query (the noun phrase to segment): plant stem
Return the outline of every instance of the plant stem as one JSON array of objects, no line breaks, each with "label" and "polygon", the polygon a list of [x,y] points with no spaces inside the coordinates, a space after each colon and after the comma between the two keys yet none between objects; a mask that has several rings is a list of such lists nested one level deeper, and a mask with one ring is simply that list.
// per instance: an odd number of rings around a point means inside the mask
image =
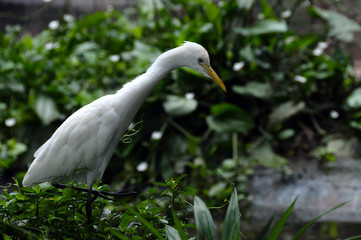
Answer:
[{"label": "plant stem", "polygon": [[239,157],[238,156],[238,138],[237,133],[232,133],[232,144],[233,158],[236,162],[237,166],[238,166]]}]

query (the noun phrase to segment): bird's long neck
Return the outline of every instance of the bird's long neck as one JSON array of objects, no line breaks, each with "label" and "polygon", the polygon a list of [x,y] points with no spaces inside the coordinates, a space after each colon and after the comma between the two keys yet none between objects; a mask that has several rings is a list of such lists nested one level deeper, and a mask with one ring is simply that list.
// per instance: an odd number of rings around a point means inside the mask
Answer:
[{"label": "bird's long neck", "polygon": [[[183,55],[181,47],[180,47],[169,50],[158,57],[155,61],[147,70],[147,71],[130,82],[124,85],[116,94],[121,98],[126,96],[126,99],[119,99],[119,101],[126,101],[129,105],[130,110],[129,114],[135,115],[138,110],[147,97],[160,81],[162,79],[171,71],[175,69],[184,65],[182,63]],[[124,108],[121,103],[120,107]]]}]

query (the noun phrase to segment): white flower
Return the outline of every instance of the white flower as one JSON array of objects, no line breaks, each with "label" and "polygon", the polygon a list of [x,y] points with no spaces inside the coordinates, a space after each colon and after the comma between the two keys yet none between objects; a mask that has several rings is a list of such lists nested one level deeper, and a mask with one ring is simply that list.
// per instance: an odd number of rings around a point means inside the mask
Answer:
[{"label": "white flower", "polygon": [[185,98],[188,100],[194,99],[195,95],[193,92],[189,92],[185,94]]},{"label": "white flower", "polygon": [[59,26],[59,21],[58,20],[54,20],[50,22],[49,21],[48,27],[53,30],[57,29]]},{"label": "white flower", "polygon": [[318,56],[322,55],[323,51],[323,50],[319,48],[315,48],[312,53],[313,53],[314,56]]},{"label": "white flower", "polygon": [[233,68],[234,71],[239,71],[244,67],[245,63],[241,61],[242,62],[238,62],[234,63]]},{"label": "white flower", "polygon": [[108,58],[113,62],[116,62],[120,60],[120,56],[118,55],[112,55]]},{"label": "white flower", "polygon": [[148,167],[148,163],[143,161],[144,162],[140,162],[137,167],[137,171],[142,172],[146,171]]},{"label": "white flower", "polygon": [[287,18],[291,16],[292,12],[290,10],[286,10],[282,12],[281,15],[282,18]]},{"label": "white flower", "polygon": [[12,118],[9,118],[5,120],[5,125],[8,127],[13,127],[16,123],[16,119]]},{"label": "white flower", "polygon": [[306,83],[307,79],[307,78],[304,77],[299,75],[296,75],[294,79],[296,81],[302,83]]},{"label": "white flower", "polygon": [[326,42],[319,42],[316,47],[313,51],[313,55],[318,56],[322,55],[324,51],[328,46],[328,43]]},{"label": "white flower", "polygon": [[339,117],[339,113],[335,110],[331,110],[333,111],[330,111],[330,117],[333,119],[335,119]]},{"label": "white flower", "polygon": [[63,19],[65,19],[63,20],[67,22],[71,22],[75,19],[74,18],[72,15],[68,14],[64,14]]},{"label": "white flower", "polygon": [[326,42],[319,42],[317,45],[318,48],[325,49],[327,48],[329,44]]},{"label": "white flower", "polygon": [[157,140],[161,139],[162,135],[162,132],[158,131],[154,131],[153,133],[152,131],[151,138],[151,139],[156,140]]},{"label": "white flower", "polygon": [[57,42],[53,43],[55,42],[50,42],[45,44],[45,48],[46,50],[50,50],[55,49],[59,47],[59,43]]}]

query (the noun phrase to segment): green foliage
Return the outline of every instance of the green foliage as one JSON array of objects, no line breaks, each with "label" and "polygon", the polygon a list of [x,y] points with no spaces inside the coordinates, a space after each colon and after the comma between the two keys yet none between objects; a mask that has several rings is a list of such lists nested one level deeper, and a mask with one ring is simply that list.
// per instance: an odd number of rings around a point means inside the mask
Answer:
[{"label": "green foliage", "polygon": [[[198,239],[216,239],[221,235],[221,240],[238,240],[242,238],[240,214],[237,189],[233,188],[224,219],[222,233],[217,234],[221,229],[215,226],[212,216],[207,206],[199,197],[195,196],[193,208],[194,221],[191,216],[192,208],[186,199],[194,196],[189,187],[183,188],[184,174],[175,180],[171,179],[164,182],[159,182],[154,185],[162,188],[152,188],[140,196],[143,200],[137,199],[138,203],[134,205],[128,204],[126,198],[115,202],[99,198],[92,203],[93,223],[88,223],[85,211],[85,201],[87,193],[78,191],[70,186],[64,189],[58,189],[48,184],[38,185],[32,188],[28,187],[19,187],[18,182],[15,178],[14,190],[10,193],[6,187],[0,199],[0,231],[5,239],[57,239],[61,238],[72,239],[109,239],[114,237],[121,239],[160,239],[183,240],[194,239],[192,229],[196,229]],[[295,204],[295,200],[272,229],[267,239],[277,239],[285,224]],[[298,239],[313,223],[326,214],[346,204],[343,203],[321,214],[310,222],[295,235],[293,239]],[[265,239],[265,234],[272,224],[268,224],[263,234],[256,239]],[[97,190],[107,191],[107,185],[102,187],[94,186]]]},{"label": "green foliage", "polygon": [[[267,0],[228,1],[188,0],[150,1],[136,1],[135,6],[122,11],[110,10],[83,16],[77,19],[68,15],[61,16],[58,27],[46,29],[34,37],[24,34],[19,26],[8,27],[0,35],[0,122],[5,124],[0,131],[0,174],[13,176],[20,169],[25,170],[34,150],[42,144],[67,116],[98,97],[114,92],[127,82],[144,72],[159,54],[188,40],[200,43],[209,51],[212,65],[227,87],[226,94],[210,81],[187,68],[173,72],[162,81],[146,101],[134,122],[142,123],[128,132],[104,175],[104,181],[121,188],[134,187],[141,193],[157,178],[169,179],[174,176],[188,174],[186,194],[199,196],[197,204],[201,203],[199,198],[208,199],[207,204],[213,204],[228,197],[235,186],[238,199],[247,200],[251,198],[247,193],[248,177],[252,175],[254,166],[276,168],[289,173],[285,156],[292,156],[298,149],[290,149],[306,127],[315,133],[316,140],[334,132],[348,136],[358,136],[361,129],[360,86],[351,73],[351,60],[344,48],[344,43],[351,41],[354,33],[361,30],[359,24],[339,13],[321,8],[313,4],[307,7],[307,14],[321,26],[322,32],[309,27],[298,29],[294,16],[302,12],[302,1],[273,5]],[[45,187],[38,195],[33,188],[25,188],[17,193],[5,192],[1,202],[8,205],[4,228],[9,229],[20,236],[52,236],[60,233],[52,230],[61,228],[64,233],[71,224],[86,239],[88,229],[84,225],[84,197],[82,193]],[[147,199],[131,206],[139,212],[139,216],[126,209],[126,214],[117,215],[119,208],[98,199],[95,203],[98,218],[109,211],[104,206],[111,206],[110,214],[104,218],[105,225],[89,230],[95,234],[110,234],[122,239],[136,236],[140,231],[154,238],[154,229],[177,239],[186,239],[181,229],[188,211],[178,211],[172,216],[170,209],[166,217],[161,216],[162,201]],[[178,191],[176,180],[170,180],[157,186],[166,189],[161,195],[175,209],[182,205],[183,192]],[[335,155],[322,146],[314,151],[321,160],[331,161]],[[36,211],[37,205],[43,208],[37,217],[29,219],[15,209],[24,209],[24,214]],[[139,173],[137,166],[144,162],[148,163],[147,171]],[[329,117],[333,110],[341,115],[335,119]],[[49,225],[40,225],[50,216]],[[153,137],[153,131],[160,133],[160,138]],[[289,17],[281,15],[291,8]]]},{"label": "green foliage", "polygon": [[[61,18],[58,26],[46,29],[36,36],[22,35],[20,27],[8,27],[5,33],[0,33],[0,53],[2,57],[0,64],[0,123],[12,118],[15,123],[1,130],[0,140],[2,145],[12,138],[32,149],[39,146],[64,119],[82,106],[105,94],[113,92],[145,70],[160,53],[179,44],[186,40],[199,42],[209,50],[213,67],[225,82],[228,90],[226,95],[214,84],[188,69],[176,71],[162,81],[145,103],[140,112],[143,127],[131,140],[127,138],[116,153],[117,160],[111,161],[108,176],[117,176],[121,186],[149,181],[158,176],[167,178],[193,170],[188,181],[199,183],[210,176],[218,178],[216,169],[227,159],[233,158],[238,172],[245,172],[256,164],[278,168],[288,161],[280,160],[280,155],[293,155],[294,149],[284,152],[282,146],[296,140],[304,124],[318,133],[316,126],[321,125],[322,129],[334,129],[333,124],[343,125],[337,128],[352,132],[361,128],[358,102],[359,94],[355,80],[350,73],[350,58],[343,48],[343,44],[359,27],[355,22],[343,15],[311,5],[307,9],[310,16],[323,21],[326,33],[315,32],[307,28],[303,29],[306,34],[298,34],[292,21],[293,14],[297,14],[301,1],[296,1],[288,18],[280,14],[288,9],[278,6],[273,8],[269,1],[194,1],[184,0],[179,1],[155,1],[153,5],[146,1],[138,1],[134,7],[119,12],[114,10],[87,15],[78,19],[66,15]],[[136,177],[137,164],[144,161],[150,164],[146,173]],[[328,118],[331,110],[343,113],[342,121],[333,121]],[[271,157],[264,161],[254,154],[266,150]],[[10,161],[5,157],[9,170],[22,154],[18,154]],[[348,28],[342,28],[331,19],[336,16]],[[159,131],[163,137],[155,139],[151,137],[153,131]],[[337,33],[341,41],[333,42],[333,36]],[[235,182],[237,174],[233,174],[230,180]],[[135,122],[140,122],[140,116],[136,116]],[[234,144],[234,133],[238,142]],[[230,194],[228,189],[223,196]],[[217,180],[210,185],[219,184]],[[28,155],[23,161],[29,161]],[[113,179],[104,179],[107,183]],[[240,193],[246,189],[238,189]]]}]

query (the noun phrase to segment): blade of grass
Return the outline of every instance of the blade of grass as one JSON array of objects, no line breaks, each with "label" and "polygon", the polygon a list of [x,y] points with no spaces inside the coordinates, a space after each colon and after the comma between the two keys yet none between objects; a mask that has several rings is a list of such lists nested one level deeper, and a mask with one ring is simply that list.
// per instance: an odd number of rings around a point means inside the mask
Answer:
[{"label": "blade of grass", "polygon": [[215,228],[215,226],[211,215],[206,205],[199,197],[195,196],[194,205],[194,211],[197,230],[198,235],[198,239],[213,240],[217,239]]},{"label": "blade of grass", "polygon": [[312,224],[323,216],[334,210],[343,206],[348,202],[343,202],[345,203],[342,203],[332,208],[331,209],[324,212],[315,218],[303,227],[293,238],[293,240],[295,240],[299,238]]},{"label": "blade of grass", "polygon": [[278,221],[270,234],[268,238],[268,240],[276,240],[278,236],[282,230],[284,226],[284,225],[293,209],[294,206],[296,202],[297,199],[297,197],[286,211],[281,217],[279,221]]},{"label": "blade of grass", "polygon": [[345,239],[343,240],[360,240],[361,239],[361,235],[357,235],[359,236],[356,236]]},{"label": "blade of grass", "polygon": [[256,239],[257,240],[262,240],[266,238],[266,235],[271,226],[273,222],[275,217],[274,218],[274,214],[268,221],[266,225],[262,228],[262,231],[258,235]]},{"label": "blade of grass", "polygon": [[130,239],[126,236],[113,229],[109,228],[107,229],[105,230],[109,232],[112,234],[112,235],[120,239],[124,240],[128,240]]},{"label": "blade of grass", "polygon": [[240,216],[236,188],[234,188],[227,210],[222,235],[222,240],[239,240],[241,236],[240,235]]},{"label": "blade of grass", "polygon": [[125,205],[130,212],[138,217],[138,218],[153,234],[158,238],[156,239],[165,240],[165,239],[155,228],[151,223],[144,218],[128,204],[124,202]]}]

